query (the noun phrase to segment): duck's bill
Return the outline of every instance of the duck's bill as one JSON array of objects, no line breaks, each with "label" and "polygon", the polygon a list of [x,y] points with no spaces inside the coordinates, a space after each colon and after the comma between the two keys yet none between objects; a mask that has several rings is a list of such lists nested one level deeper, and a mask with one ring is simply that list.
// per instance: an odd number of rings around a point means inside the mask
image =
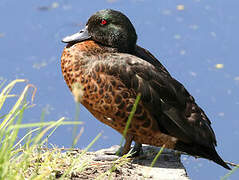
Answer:
[{"label": "duck's bill", "polygon": [[66,43],[75,42],[80,42],[91,38],[91,37],[88,33],[87,25],[85,28],[81,30],[81,31],[69,36],[64,37],[62,40],[62,42]]}]

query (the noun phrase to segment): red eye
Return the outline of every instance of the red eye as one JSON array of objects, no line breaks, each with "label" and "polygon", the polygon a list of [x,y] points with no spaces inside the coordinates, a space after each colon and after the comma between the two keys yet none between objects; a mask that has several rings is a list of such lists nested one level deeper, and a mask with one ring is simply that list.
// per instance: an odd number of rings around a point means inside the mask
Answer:
[{"label": "red eye", "polygon": [[103,20],[102,18],[101,23],[103,25],[107,24],[107,22],[104,18]]}]

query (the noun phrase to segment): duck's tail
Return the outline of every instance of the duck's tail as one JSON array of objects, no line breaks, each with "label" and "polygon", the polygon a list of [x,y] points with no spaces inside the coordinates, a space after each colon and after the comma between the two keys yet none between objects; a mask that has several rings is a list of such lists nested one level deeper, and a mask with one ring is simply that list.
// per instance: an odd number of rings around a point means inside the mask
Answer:
[{"label": "duck's tail", "polygon": [[176,144],[176,148],[174,149],[188,153],[190,155],[197,156],[211,160],[225,168],[229,170],[231,170],[231,169],[222,159],[218,154],[216,151],[214,146],[209,147],[201,146],[203,145],[193,144],[189,144],[182,142],[180,142]]}]

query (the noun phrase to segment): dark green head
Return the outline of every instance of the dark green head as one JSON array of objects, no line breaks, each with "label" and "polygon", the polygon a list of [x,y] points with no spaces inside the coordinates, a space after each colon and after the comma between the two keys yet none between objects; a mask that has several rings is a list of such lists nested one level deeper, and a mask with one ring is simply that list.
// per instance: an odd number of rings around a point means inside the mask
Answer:
[{"label": "dark green head", "polygon": [[128,18],[123,14],[121,12],[109,9],[105,9],[107,10],[102,10],[97,12],[89,18],[85,28],[78,33],[74,34],[75,35],[68,36],[61,41],[68,43],[71,42],[78,42],[83,41],[89,39],[91,39],[103,45],[111,47],[116,48],[121,52],[129,52],[134,50],[136,44],[137,38],[136,32],[132,24]]}]

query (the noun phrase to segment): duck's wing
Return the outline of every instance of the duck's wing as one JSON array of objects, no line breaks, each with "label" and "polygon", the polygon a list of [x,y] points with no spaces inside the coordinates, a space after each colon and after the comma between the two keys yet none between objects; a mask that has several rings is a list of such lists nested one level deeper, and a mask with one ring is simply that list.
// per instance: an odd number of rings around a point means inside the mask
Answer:
[{"label": "duck's wing", "polygon": [[[137,93],[141,93],[142,97],[141,99],[144,105],[150,112],[152,116],[154,116],[160,129],[163,129],[165,133],[175,137],[186,143],[194,143],[210,147],[214,147],[216,145],[216,141],[214,133],[210,125],[211,123],[203,111],[195,102],[193,97],[188,92],[183,85],[169,75],[168,71],[157,61],[153,59],[149,62],[133,55],[121,53],[118,58],[114,53],[114,56],[108,55],[104,62],[101,61],[101,66],[104,66],[104,73],[115,76],[127,87],[134,90]],[[145,50],[144,56],[147,57],[147,53],[151,58],[155,58]],[[96,67],[98,62],[94,64]]]},{"label": "duck's wing", "polygon": [[157,68],[165,74],[165,75],[170,76],[169,72],[167,70],[160,62],[161,61],[156,60],[158,59],[154,57],[148,50],[141,47],[137,45],[136,46],[135,50],[134,55],[144,60],[145,60]]},{"label": "duck's wing", "polygon": [[[197,143],[208,146],[216,146],[216,140],[215,135],[211,127],[211,123],[210,121],[202,109],[196,104],[194,99],[188,92],[182,84],[173,78],[171,76],[164,66],[147,50],[137,45],[135,55],[143,59],[151,64],[153,68],[148,65],[146,70],[144,70],[144,74],[150,74],[147,72],[151,70],[151,79],[148,83],[151,95],[151,102],[157,103],[158,107],[154,108],[152,114],[160,108],[162,111],[170,120],[164,118],[160,118],[160,115],[154,115],[160,119],[158,119],[159,125],[163,126],[168,132],[168,133],[181,139],[190,140]],[[136,66],[131,69],[137,69],[137,74],[143,73],[140,68]],[[154,98],[155,96],[159,98],[161,102],[155,102]],[[151,106],[151,104],[147,102],[147,106]]]}]

